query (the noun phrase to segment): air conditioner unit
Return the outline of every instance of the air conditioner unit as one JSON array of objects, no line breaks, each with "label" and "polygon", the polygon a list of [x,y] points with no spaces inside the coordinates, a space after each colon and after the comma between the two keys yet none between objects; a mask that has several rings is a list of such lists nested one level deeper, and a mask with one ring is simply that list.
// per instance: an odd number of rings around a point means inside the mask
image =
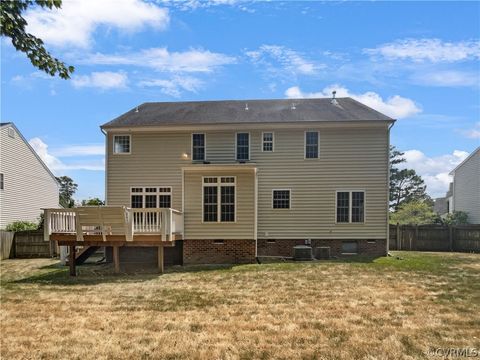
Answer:
[{"label": "air conditioner unit", "polygon": [[330,258],[330,247],[316,247],[315,250],[315,258],[321,260],[326,260]]}]

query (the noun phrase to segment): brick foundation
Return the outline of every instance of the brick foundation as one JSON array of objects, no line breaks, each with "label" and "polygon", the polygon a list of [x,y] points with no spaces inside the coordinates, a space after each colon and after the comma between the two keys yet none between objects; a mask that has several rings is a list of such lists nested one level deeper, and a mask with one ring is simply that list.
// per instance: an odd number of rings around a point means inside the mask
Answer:
[{"label": "brick foundation", "polygon": [[223,240],[223,242],[216,240],[183,240],[183,262],[185,265],[192,264],[228,264],[251,263],[255,262],[255,240],[230,240]]},{"label": "brick foundation", "polygon": [[[315,247],[330,247],[330,256],[341,257],[346,255],[342,255],[342,241],[357,241],[358,245],[358,255],[377,257],[384,256],[387,254],[386,249],[386,239],[376,240],[342,240],[334,239],[328,240],[312,239],[311,244],[314,255],[315,253]],[[293,247],[296,245],[305,245],[305,240],[283,239],[270,240],[262,239],[258,239],[257,243],[258,249],[258,256],[278,256],[293,257]]]}]

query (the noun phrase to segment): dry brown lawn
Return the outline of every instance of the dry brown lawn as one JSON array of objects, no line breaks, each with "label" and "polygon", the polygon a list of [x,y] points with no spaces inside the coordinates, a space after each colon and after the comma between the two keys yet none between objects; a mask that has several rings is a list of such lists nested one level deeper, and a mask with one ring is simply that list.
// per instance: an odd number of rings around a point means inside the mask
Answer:
[{"label": "dry brown lawn", "polygon": [[406,359],[433,358],[425,352],[431,348],[480,348],[480,255],[396,252],[394,257],[347,262],[283,263],[214,268],[179,268],[162,275],[145,274],[113,276],[105,266],[91,265],[79,268],[80,277],[69,278],[65,269],[52,260],[7,260],[1,262],[1,309],[0,322],[2,359],[191,359]]}]

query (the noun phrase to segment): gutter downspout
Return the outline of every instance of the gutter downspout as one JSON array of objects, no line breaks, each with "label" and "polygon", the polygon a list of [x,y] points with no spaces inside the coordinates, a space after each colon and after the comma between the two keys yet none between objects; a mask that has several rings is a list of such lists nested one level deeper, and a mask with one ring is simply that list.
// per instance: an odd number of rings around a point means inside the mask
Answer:
[{"label": "gutter downspout", "polygon": [[107,191],[107,187],[108,181],[107,183],[108,171],[108,134],[104,129],[100,127],[101,132],[105,135],[105,176],[104,185],[105,201],[105,205],[109,205],[108,204],[107,198],[108,200]]},{"label": "gutter downspout", "polygon": [[389,222],[390,200],[390,131],[394,124],[394,122],[393,122],[388,126],[387,131],[387,174],[386,178],[387,184],[387,196],[386,219],[386,253],[388,257],[389,251],[389,241],[390,243],[389,234]]}]

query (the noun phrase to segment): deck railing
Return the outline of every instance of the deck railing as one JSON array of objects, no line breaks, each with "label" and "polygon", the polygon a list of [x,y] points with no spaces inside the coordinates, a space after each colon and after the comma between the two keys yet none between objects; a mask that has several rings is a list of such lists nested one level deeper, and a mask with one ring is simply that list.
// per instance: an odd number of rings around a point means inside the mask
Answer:
[{"label": "deck railing", "polygon": [[[82,208],[60,209],[44,209],[44,237],[46,241],[50,239],[50,234],[76,234],[79,240],[83,239],[84,235],[102,234],[105,240],[105,235],[120,234],[124,234],[128,240],[137,235],[162,235],[162,241],[170,241],[178,234],[183,234],[183,215],[180,211],[169,208],[141,208],[107,207],[109,211],[97,211],[103,207],[80,207]],[[87,223],[79,223],[78,219],[83,217],[88,219]],[[116,217],[120,219],[113,219],[110,210],[115,210]]]}]

